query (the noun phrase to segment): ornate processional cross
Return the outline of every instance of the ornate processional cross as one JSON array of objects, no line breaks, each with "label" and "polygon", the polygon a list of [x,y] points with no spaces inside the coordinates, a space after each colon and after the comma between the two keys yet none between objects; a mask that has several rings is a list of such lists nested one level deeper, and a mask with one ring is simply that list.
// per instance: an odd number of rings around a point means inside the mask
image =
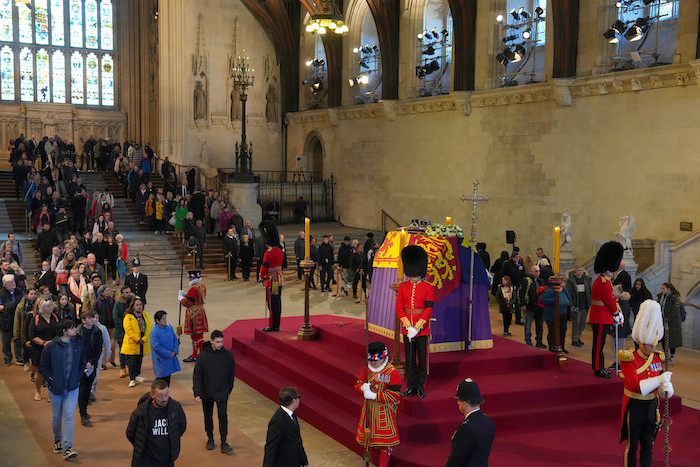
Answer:
[{"label": "ornate processional cross", "polygon": [[487,202],[490,198],[487,196],[478,196],[478,188],[479,182],[476,178],[473,184],[474,184],[474,190],[472,196],[468,196],[464,195],[461,197],[461,201],[472,201],[473,203],[472,219],[471,236],[471,241],[473,248],[476,238],[476,231],[477,209],[477,203],[482,201]]}]

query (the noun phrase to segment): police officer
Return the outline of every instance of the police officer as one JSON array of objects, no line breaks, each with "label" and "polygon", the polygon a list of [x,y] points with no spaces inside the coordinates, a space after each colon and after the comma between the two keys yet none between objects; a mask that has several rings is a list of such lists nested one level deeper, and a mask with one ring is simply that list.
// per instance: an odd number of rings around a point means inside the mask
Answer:
[{"label": "police officer", "polygon": [[124,286],[129,287],[134,295],[142,299],[145,306],[146,302],[146,295],[148,288],[148,282],[147,275],[139,273],[141,264],[139,259],[135,258],[132,263],[132,272],[125,277]]}]

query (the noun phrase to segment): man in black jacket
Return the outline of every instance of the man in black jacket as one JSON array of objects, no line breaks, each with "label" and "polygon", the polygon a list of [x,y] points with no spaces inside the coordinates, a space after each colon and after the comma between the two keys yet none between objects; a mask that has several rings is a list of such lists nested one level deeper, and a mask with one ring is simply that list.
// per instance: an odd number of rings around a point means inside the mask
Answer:
[{"label": "man in black jacket", "polygon": [[331,293],[330,284],[333,274],[334,253],[333,248],[330,243],[329,235],[324,235],[322,243],[319,247],[319,259],[321,291],[327,291]]},{"label": "man in black jacket", "polygon": [[235,272],[237,267],[239,252],[239,242],[238,238],[235,234],[233,228],[229,228],[226,235],[223,239],[223,247],[224,259],[227,265],[228,275],[228,280],[233,280],[237,279]]},{"label": "man in black jacket", "polygon": [[51,229],[50,224],[44,224],[43,229],[37,236],[35,247],[35,252],[39,252],[42,259],[44,259],[50,256],[52,251],[52,248],[60,243],[58,236],[55,230]]},{"label": "man in black jacket", "polygon": [[250,269],[252,266],[254,254],[254,248],[253,244],[250,240],[248,235],[245,234],[240,237],[241,240],[239,252],[241,265],[242,276],[244,281],[249,281]]},{"label": "man in black jacket", "polygon": [[536,347],[543,349],[547,347],[542,343],[543,335],[543,316],[544,308],[538,304],[537,289],[548,284],[540,277],[540,268],[535,265],[531,267],[530,273],[526,276],[520,289],[520,293],[519,297],[521,305],[521,309],[518,313],[524,312],[525,320],[524,338],[526,344],[532,346],[532,323],[535,322],[536,343]]},{"label": "man in black jacket", "polygon": [[349,271],[350,267],[350,259],[352,254],[354,253],[353,248],[350,244],[350,237],[345,235],[343,243],[340,246],[338,252],[338,266],[340,269],[340,273],[343,284],[341,287],[341,292],[348,296],[348,289],[350,286],[350,275]]},{"label": "man in black jacket", "polygon": [[297,263],[297,271],[298,279],[301,280],[303,275],[302,272],[301,263],[305,258],[305,232],[300,230],[298,237],[294,243],[294,250],[295,256]]},{"label": "man in black jacket", "polygon": [[273,415],[268,426],[263,467],[308,466],[308,462],[301,438],[298,420],[295,412],[300,404],[300,395],[295,387],[288,386],[280,390],[279,396],[281,405]]},{"label": "man in black jacket", "polygon": [[139,259],[135,258],[132,263],[132,272],[125,277],[124,286],[129,287],[132,293],[137,297],[143,300],[144,306],[147,302],[146,299],[146,295],[148,288],[148,280],[146,274],[140,274],[140,268],[141,264]]},{"label": "man in black jacket", "polygon": [[185,414],[180,403],[169,397],[169,387],[163,379],[156,379],[151,386],[151,392],[143,395],[140,399],[136,409],[132,412],[126,432],[126,437],[134,447],[131,467],[158,465],[173,465],[180,452],[180,439],[186,430],[186,419]]},{"label": "man in black jacket", "polygon": [[227,402],[234,385],[235,361],[232,353],[223,346],[224,338],[222,331],[216,330],[211,333],[210,342],[205,343],[202,352],[197,359],[193,374],[193,389],[195,400],[203,406],[205,429],[208,439],[206,445],[206,450],[213,450],[215,446],[213,435],[213,407],[216,402],[221,440],[220,452],[225,453],[231,452],[233,448],[226,442],[228,429],[227,416]]},{"label": "man in black jacket", "polygon": [[[520,261],[519,251],[512,251],[509,261],[504,261],[501,270],[500,277],[509,276],[511,280],[511,283],[515,292],[518,293],[525,274],[524,268]],[[522,325],[523,323],[520,313],[516,313],[515,316],[517,325]]]},{"label": "man in black jacket", "polygon": [[480,410],[480,405],[484,402],[477,384],[469,377],[458,384],[456,397],[459,410],[466,417],[453,436],[451,452],[445,467],[487,467],[491,448],[495,435],[495,428],[491,419]]},{"label": "man in black jacket", "polygon": [[78,327],[78,334],[85,350],[86,366],[85,370],[81,376],[79,385],[78,404],[81,417],[81,424],[87,427],[91,427],[90,415],[86,412],[91,392],[92,385],[96,376],[96,370],[98,366],[98,361],[101,354],[103,345],[102,332],[96,325],[98,321],[98,315],[96,311],[89,309],[81,313],[82,324]]}]

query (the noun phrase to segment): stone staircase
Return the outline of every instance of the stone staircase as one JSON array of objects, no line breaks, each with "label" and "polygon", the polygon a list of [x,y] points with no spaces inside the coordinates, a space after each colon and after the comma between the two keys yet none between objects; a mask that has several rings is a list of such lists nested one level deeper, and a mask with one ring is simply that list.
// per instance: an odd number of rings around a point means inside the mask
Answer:
[{"label": "stone staircase", "polygon": [[12,178],[12,172],[7,170],[0,170],[0,242],[6,242],[9,233],[14,232],[17,238],[23,246],[24,256],[24,265],[25,273],[28,277],[40,270],[41,260],[38,254],[33,253],[34,245],[34,241],[37,236],[30,231],[26,231],[25,210],[25,205],[22,200],[18,200],[15,196],[14,182]]}]

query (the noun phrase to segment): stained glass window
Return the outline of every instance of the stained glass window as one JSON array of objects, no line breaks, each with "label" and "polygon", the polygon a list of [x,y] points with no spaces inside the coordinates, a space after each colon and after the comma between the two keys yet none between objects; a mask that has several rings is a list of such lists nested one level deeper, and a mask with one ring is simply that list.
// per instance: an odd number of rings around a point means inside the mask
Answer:
[{"label": "stained glass window", "polygon": [[[116,100],[115,82],[114,29],[113,0],[33,0],[29,8],[12,0],[0,0],[0,101],[29,101],[63,103],[69,102],[78,105],[114,107]],[[2,41],[8,43],[3,47]]]},{"label": "stained glass window", "polygon": [[4,46],[0,51],[0,93],[2,100],[15,100],[14,65],[14,54],[12,50],[9,46]]},{"label": "stained glass window", "polygon": [[102,59],[101,75],[102,91],[102,106],[114,106],[114,98],[113,61],[110,54],[105,54]]},{"label": "stained glass window", "polygon": [[99,95],[100,91],[99,86],[99,72],[97,56],[93,53],[88,53],[86,61],[86,103],[89,105],[99,105]]},{"label": "stained glass window", "polygon": [[78,52],[73,52],[71,59],[71,102],[74,104],[84,104],[84,77],[83,56]]},{"label": "stained glass window", "polygon": [[112,4],[111,0],[101,0],[101,7],[100,16],[101,22],[101,26],[100,30],[101,34],[101,48],[105,50],[113,50],[113,33],[112,10]]},{"label": "stained glass window", "polygon": [[27,6],[21,5],[17,7],[18,12],[19,30],[19,43],[32,43],[33,39],[32,14],[31,10]]},{"label": "stained glass window", "polygon": [[82,4],[81,0],[70,0],[70,45],[73,47],[83,47]]},{"label": "stained glass window", "polygon": [[0,0],[0,41],[6,41],[10,42],[13,41],[13,25],[12,12],[13,2],[10,0]]},{"label": "stained glass window", "polygon": [[50,93],[50,76],[49,57],[46,49],[43,48],[38,50],[36,57],[37,92],[37,102],[50,102],[51,98]]},{"label": "stained glass window", "polygon": [[85,37],[86,47],[92,49],[98,49],[98,30],[97,7],[97,2],[94,0],[85,0]]},{"label": "stained glass window", "polygon": [[63,0],[51,0],[51,41],[54,46],[62,46],[65,44],[64,23],[64,4]]},{"label": "stained glass window", "polygon": [[34,72],[33,53],[29,48],[25,47],[20,50],[19,58],[20,56],[20,83],[21,101],[34,101]]},{"label": "stained glass window", "polygon": [[52,55],[52,71],[53,93],[53,102],[62,103],[66,102],[66,83],[65,56],[63,51],[59,50],[55,50]]},{"label": "stained glass window", "polygon": [[49,29],[48,6],[47,0],[35,0],[35,43],[45,45],[49,45]]}]

